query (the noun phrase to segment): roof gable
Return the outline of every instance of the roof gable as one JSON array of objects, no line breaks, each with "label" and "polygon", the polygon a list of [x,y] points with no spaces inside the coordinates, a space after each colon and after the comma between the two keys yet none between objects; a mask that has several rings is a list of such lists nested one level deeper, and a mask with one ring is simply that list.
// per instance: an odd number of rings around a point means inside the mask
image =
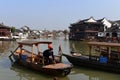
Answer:
[{"label": "roof gable", "polygon": [[0,24],[0,28],[4,28],[11,29],[10,27],[3,24]]},{"label": "roof gable", "polygon": [[92,17],[91,17],[84,22],[98,22]]},{"label": "roof gable", "polygon": [[107,28],[110,28],[112,25],[112,23],[108,20],[105,18],[97,20],[98,22],[102,22]]}]

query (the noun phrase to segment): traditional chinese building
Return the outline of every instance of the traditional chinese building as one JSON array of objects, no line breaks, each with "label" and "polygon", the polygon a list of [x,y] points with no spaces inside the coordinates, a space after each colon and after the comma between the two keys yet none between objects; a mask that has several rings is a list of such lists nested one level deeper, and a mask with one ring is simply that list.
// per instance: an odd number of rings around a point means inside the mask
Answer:
[{"label": "traditional chinese building", "polygon": [[91,17],[88,19],[81,20],[75,23],[71,24],[70,25],[69,29],[70,29],[69,39],[72,40],[82,40],[87,39],[91,40],[92,39],[96,39],[98,36],[98,32],[104,32],[104,24],[101,22],[96,20],[92,17]]},{"label": "traditional chinese building", "polygon": [[106,41],[113,42],[120,42],[120,25],[116,22],[115,21],[111,28],[108,28],[106,31]]},{"label": "traditional chinese building", "polygon": [[10,38],[11,36],[11,28],[10,27],[3,25],[5,24],[0,24],[0,38]]}]

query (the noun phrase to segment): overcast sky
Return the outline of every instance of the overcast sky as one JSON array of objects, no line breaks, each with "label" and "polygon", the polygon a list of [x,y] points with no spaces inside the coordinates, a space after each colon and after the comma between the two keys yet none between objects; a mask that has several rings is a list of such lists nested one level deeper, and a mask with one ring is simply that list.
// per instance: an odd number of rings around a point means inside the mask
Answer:
[{"label": "overcast sky", "polygon": [[119,20],[120,18],[120,0],[0,0],[0,23],[4,22],[3,23],[8,26],[15,26],[16,28],[20,28],[26,25],[32,29],[37,29],[41,30],[45,29],[52,30],[61,30],[68,29],[69,25],[72,23],[74,23],[81,19],[86,19],[92,16],[96,19],[100,19],[104,17],[111,20]]}]

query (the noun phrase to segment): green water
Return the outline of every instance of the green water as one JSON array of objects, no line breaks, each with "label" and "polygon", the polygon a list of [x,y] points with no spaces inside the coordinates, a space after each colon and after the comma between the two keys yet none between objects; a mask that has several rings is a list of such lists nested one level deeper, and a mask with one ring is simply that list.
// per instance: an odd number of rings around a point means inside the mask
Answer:
[{"label": "green water", "polygon": [[[10,61],[8,57],[10,53],[10,51],[15,49],[17,45],[16,42],[0,41],[0,80],[53,80],[53,79],[55,76],[48,75],[38,72],[27,69],[20,66],[13,66]],[[68,76],[64,77],[59,77],[58,76],[59,80],[120,80],[120,75],[118,74],[112,73],[90,69],[79,67],[74,66],[71,72]],[[65,40],[62,38],[58,39],[47,39],[53,42],[53,46],[54,48],[55,46],[54,51],[56,55],[58,51],[58,47],[60,44],[64,53],[68,53],[68,55],[71,49],[71,45],[74,43],[75,46],[77,51],[83,53],[87,54],[88,53],[88,49],[84,42],[77,41],[73,41]],[[69,64],[68,60],[64,57],[63,56],[63,61],[64,63],[68,63]]]}]

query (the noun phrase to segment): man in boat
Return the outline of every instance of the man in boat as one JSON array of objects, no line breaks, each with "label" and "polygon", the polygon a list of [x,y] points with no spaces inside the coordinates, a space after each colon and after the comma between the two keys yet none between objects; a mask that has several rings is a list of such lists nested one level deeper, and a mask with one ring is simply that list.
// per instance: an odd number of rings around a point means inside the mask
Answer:
[{"label": "man in boat", "polygon": [[[45,57],[45,64],[49,64],[56,61],[54,59],[53,48],[49,48],[43,52],[43,56]],[[52,57],[52,58],[51,59],[51,57]]]}]

